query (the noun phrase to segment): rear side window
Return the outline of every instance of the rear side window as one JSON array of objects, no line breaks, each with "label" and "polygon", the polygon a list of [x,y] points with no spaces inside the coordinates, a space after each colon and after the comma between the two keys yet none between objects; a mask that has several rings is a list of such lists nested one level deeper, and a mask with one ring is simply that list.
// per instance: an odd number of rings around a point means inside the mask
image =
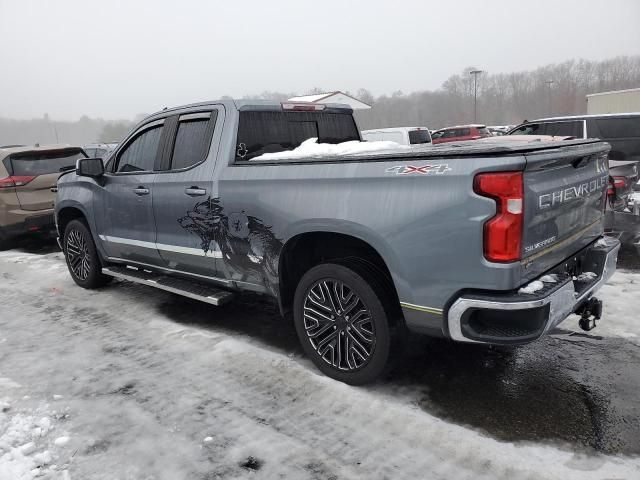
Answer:
[{"label": "rear side window", "polygon": [[173,150],[171,165],[171,169],[184,169],[195,165],[203,161],[206,157],[208,153],[214,128],[215,127],[216,111],[203,114],[185,115],[179,119],[177,129]]},{"label": "rear side window", "polygon": [[358,130],[351,114],[304,112],[253,111],[240,112],[236,153],[236,160],[245,161],[265,153],[279,152],[294,149],[307,139],[317,138],[319,143],[328,143],[335,144],[360,139]]},{"label": "rear side window", "polygon": [[41,153],[35,152],[13,155],[10,161],[13,176],[34,176],[58,173],[62,169],[75,166],[76,162],[79,158],[86,158],[82,152],[79,151],[67,152],[45,152]]},{"label": "rear side window", "polygon": [[545,135],[560,136],[573,136],[577,138],[583,138],[583,126],[584,124],[582,120],[578,121],[554,122],[546,123]]},{"label": "rear side window", "polygon": [[621,138],[640,137],[640,117],[632,117],[630,118],[605,118],[596,120],[599,129],[602,134],[603,138]]},{"label": "rear side window", "polygon": [[116,172],[122,172],[151,171],[153,170],[159,147],[163,126],[160,125],[144,131],[137,136],[120,154],[117,161]]},{"label": "rear side window", "polygon": [[427,130],[411,130],[408,132],[409,138],[409,144],[422,144],[431,142],[431,136]]}]

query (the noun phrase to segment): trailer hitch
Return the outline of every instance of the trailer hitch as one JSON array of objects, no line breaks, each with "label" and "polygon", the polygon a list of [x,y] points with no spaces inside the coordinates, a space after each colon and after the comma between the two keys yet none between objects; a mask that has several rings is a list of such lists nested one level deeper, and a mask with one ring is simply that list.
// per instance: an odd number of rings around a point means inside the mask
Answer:
[{"label": "trailer hitch", "polygon": [[602,301],[595,297],[591,297],[584,303],[580,307],[575,313],[581,315],[579,322],[580,328],[586,331],[590,331],[596,327],[596,320],[600,320],[602,313]]}]

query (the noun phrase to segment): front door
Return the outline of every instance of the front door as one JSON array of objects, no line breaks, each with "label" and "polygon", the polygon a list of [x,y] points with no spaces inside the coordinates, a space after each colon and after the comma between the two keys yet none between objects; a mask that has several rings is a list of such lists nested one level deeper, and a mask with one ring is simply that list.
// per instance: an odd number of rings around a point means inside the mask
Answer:
[{"label": "front door", "polygon": [[223,219],[216,209],[218,202],[213,176],[224,114],[222,109],[209,107],[205,110],[197,111],[190,110],[183,114],[175,115],[167,120],[167,145],[161,170],[157,172],[154,188],[154,208],[157,230],[157,248],[167,268],[209,278],[223,279],[226,275],[219,271],[221,253],[215,236]]},{"label": "front door", "polygon": [[97,200],[102,204],[95,207],[102,208],[103,214],[100,239],[103,243],[108,256],[156,266],[160,266],[162,262],[156,246],[156,228],[153,210],[154,193],[153,188],[156,175],[154,169],[162,154],[164,120],[158,120],[143,126],[119,149],[104,179],[104,186],[101,197]]}]

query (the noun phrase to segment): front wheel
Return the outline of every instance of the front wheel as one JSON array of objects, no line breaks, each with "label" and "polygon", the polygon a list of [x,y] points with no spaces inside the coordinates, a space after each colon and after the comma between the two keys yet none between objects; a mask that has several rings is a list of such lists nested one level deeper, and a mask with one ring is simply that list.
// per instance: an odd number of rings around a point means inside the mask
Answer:
[{"label": "front wheel", "polygon": [[389,314],[392,309],[391,296],[385,283],[376,278],[378,271],[366,268],[355,262],[346,264],[330,263],[322,264],[312,268],[301,279],[297,287],[294,300],[294,322],[299,339],[305,352],[319,369],[329,377],[353,385],[368,383],[380,376],[387,366],[397,330]]},{"label": "front wheel", "polygon": [[75,283],[84,288],[91,289],[97,288],[106,284],[113,278],[105,275],[101,273],[102,265],[90,232],[88,228],[84,222],[78,219],[70,221],[65,230],[63,240],[63,250],[69,271]]}]

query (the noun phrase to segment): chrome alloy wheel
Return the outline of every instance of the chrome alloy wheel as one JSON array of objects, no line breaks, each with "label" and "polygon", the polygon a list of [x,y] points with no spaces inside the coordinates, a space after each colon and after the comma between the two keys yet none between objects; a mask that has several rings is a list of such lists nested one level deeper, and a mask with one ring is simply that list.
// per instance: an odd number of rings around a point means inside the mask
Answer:
[{"label": "chrome alloy wheel", "polygon": [[346,285],[340,281],[328,279],[317,282],[308,290],[304,302],[303,312],[304,326],[308,339],[316,353],[327,363],[337,369],[349,371],[357,370],[367,364],[375,348],[375,329],[373,319],[370,311],[358,295]]},{"label": "chrome alloy wheel", "polygon": [[88,245],[82,233],[77,230],[71,230],[67,236],[66,253],[70,269],[78,279],[83,281],[87,279],[89,275],[91,267],[91,260]]}]

